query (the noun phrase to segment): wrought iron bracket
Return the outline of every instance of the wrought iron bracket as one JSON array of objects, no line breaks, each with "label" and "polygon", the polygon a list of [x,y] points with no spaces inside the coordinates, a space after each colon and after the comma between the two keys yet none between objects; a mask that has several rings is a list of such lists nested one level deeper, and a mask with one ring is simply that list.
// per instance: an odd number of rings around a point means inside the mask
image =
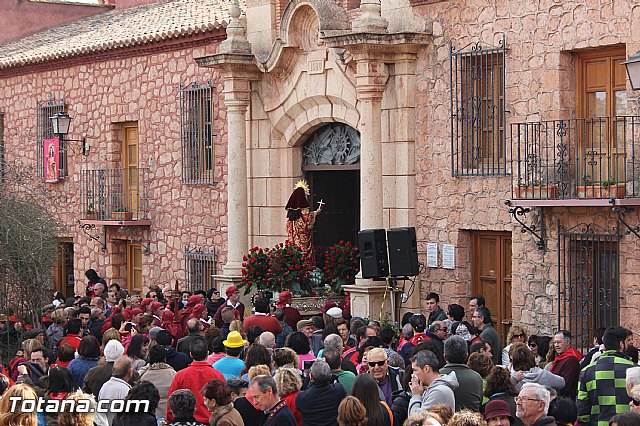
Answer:
[{"label": "wrought iron bracket", "polygon": [[[130,242],[140,244],[142,248],[144,248],[143,254],[146,255],[150,255],[151,251],[150,250],[150,231],[148,227],[144,232],[145,233],[145,237],[141,238],[130,238],[129,240]],[[125,230],[130,227],[126,226],[121,226],[120,228],[121,230]]]},{"label": "wrought iron bracket", "polygon": [[89,239],[101,244],[101,252],[107,252],[107,247],[106,243],[107,239],[107,230],[105,226],[102,225],[103,231],[101,236],[99,232],[96,225],[92,223],[83,223],[80,221],[78,221],[78,227],[87,235]]},{"label": "wrought iron bracket", "polygon": [[626,215],[632,212],[634,208],[626,207],[613,207],[612,211],[616,213],[619,221],[625,226],[625,234],[628,235],[632,233],[637,237],[640,238],[640,226],[636,225],[632,227],[632,226],[627,223],[624,219],[624,215]]},{"label": "wrought iron bracket", "polygon": [[511,202],[508,200],[504,203],[509,206],[509,213],[513,216],[514,220],[520,224],[522,233],[529,233],[534,237],[538,250],[546,251],[545,232],[544,209],[540,208],[539,225],[534,224],[530,226],[526,225],[520,218],[531,212],[531,208],[520,206],[511,207]]}]

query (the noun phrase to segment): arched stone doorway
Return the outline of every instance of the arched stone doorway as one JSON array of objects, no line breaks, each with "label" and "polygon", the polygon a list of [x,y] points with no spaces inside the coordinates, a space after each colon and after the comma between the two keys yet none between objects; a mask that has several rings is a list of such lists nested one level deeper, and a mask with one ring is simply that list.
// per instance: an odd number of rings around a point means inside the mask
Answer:
[{"label": "arched stone doorway", "polygon": [[320,200],[326,202],[322,214],[318,216],[314,230],[314,244],[323,248],[337,243],[341,240],[355,242],[360,225],[360,136],[358,131],[347,125],[340,123],[332,123],[319,128],[309,136],[303,147],[303,170],[306,178],[309,182],[311,189],[312,208],[316,209]]}]

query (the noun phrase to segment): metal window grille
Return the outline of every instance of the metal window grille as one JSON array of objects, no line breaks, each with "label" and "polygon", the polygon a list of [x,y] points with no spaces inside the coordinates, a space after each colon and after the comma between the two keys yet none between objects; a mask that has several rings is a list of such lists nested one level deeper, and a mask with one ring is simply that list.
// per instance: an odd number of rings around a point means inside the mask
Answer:
[{"label": "metal window grille", "polygon": [[558,326],[571,332],[574,346],[579,349],[588,350],[591,346],[595,328],[619,325],[619,297],[620,291],[619,246],[621,236],[617,225],[614,233],[608,233],[598,229],[593,225],[580,225],[564,231],[558,220]]},{"label": "metal window grille", "polygon": [[[46,101],[38,101],[36,109],[36,122],[37,126],[36,131],[36,158],[37,162],[36,173],[38,178],[44,178],[44,139],[48,139],[54,137],[52,124],[50,118],[56,113],[65,111],[64,101],[57,101],[53,98]],[[64,143],[60,145],[59,153],[60,177],[67,176],[66,157],[66,148]]]},{"label": "metal window grille", "polygon": [[181,140],[182,160],[182,183],[187,184],[214,184],[214,176],[213,113],[213,86],[209,82],[203,85],[193,84],[180,87]]},{"label": "metal window grille", "polygon": [[185,245],[185,251],[184,255],[185,263],[185,277],[186,289],[192,292],[199,290],[207,290],[213,287],[214,283],[213,277],[216,273],[216,253],[214,247],[203,247],[191,248]]},{"label": "metal window grille", "polygon": [[505,110],[505,74],[506,44],[504,37],[497,47],[484,48],[478,43],[468,45],[458,51],[451,45],[450,64],[451,92],[451,124],[452,176],[469,176],[506,175]]}]

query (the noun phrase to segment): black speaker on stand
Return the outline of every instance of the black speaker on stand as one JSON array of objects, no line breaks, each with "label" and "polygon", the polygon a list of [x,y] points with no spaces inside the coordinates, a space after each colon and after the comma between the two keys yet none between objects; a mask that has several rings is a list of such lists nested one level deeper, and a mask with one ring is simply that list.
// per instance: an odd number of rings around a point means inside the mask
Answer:
[{"label": "black speaker on stand", "polygon": [[389,253],[390,275],[394,277],[410,276],[414,276],[418,275],[419,269],[417,250],[416,232],[414,227],[404,227],[400,228],[388,229],[387,234]]},{"label": "black speaker on stand", "polygon": [[358,245],[360,253],[362,272],[362,278],[370,278],[387,277],[389,274],[389,266],[387,252],[386,230],[382,229],[371,229],[358,231]]}]

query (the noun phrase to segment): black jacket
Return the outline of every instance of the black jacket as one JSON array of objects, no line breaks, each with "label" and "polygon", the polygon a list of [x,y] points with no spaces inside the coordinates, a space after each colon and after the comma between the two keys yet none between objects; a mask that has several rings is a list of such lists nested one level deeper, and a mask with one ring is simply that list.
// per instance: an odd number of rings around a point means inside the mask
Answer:
[{"label": "black jacket", "polygon": [[157,426],[157,421],[155,415],[145,413],[141,415],[136,415],[127,417],[123,419],[117,416],[114,419],[112,426]]},{"label": "black jacket", "polygon": [[199,333],[190,333],[190,334],[178,340],[177,343],[176,348],[178,352],[186,353],[189,357],[190,353],[190,343],[194,340],[199,338],[203,338],[201,334]]},{"label": "black jacket", "polygon": [[430,326],[434,321],[443,321],[447,319],[447,315],[441,307],[437,307],[439,308],[428,316],[428,324],[426,325]]},{"label": "black jacket", "polygon": [[[263,411],[257,409],[244,397],[240,397],[233,401],[234,408],[239,412],[244,421],[245,425],[261,425],[265,419],[265,415]],[[295,417],[294,419],[294,425],[295,423]]]},{"label": "black jacket", "polygon": [[300,391],[295,400],[295,407],[302,414],[303,426],[337,426],[338,407],[341,401],[347,396],[344,387],[339,383],[330,383],[318,384],[313,382],[306,391]]},{"label": "black jacket", "polygon": [[181,370],[185,368],[190,364],[191,360],[188,355],[181,352],[175,351],[177,350],[171,347],[167,347],[166,350],[167,355],[166,356],[166,363],[170,365],[176,372]]},{"label": "black jacket", "polygon": [[394,425],[399,426],[403,425],[408,416],[408,409],[410,400],[413,395],[409,392],[402,389],[397,391],[393,392],[393,403],[391,408],[394,418]]},{"label": "black jacket", "polygon": [[[265,418],[265,422],[261,426],[297,426],[297,423],[295,417],[289,407],[286,406],[281,409],[270,419]],[[253,425],[258,423],[247,423],[245,420],[245,425]]]},{"label": "black jacket", "polygon": [[395,392],[402,389],[401,385],[403,373],[403,371],[397,368],[389,366],[388,370],[389,380],[391,385],[392,391],[393,392]]}]

